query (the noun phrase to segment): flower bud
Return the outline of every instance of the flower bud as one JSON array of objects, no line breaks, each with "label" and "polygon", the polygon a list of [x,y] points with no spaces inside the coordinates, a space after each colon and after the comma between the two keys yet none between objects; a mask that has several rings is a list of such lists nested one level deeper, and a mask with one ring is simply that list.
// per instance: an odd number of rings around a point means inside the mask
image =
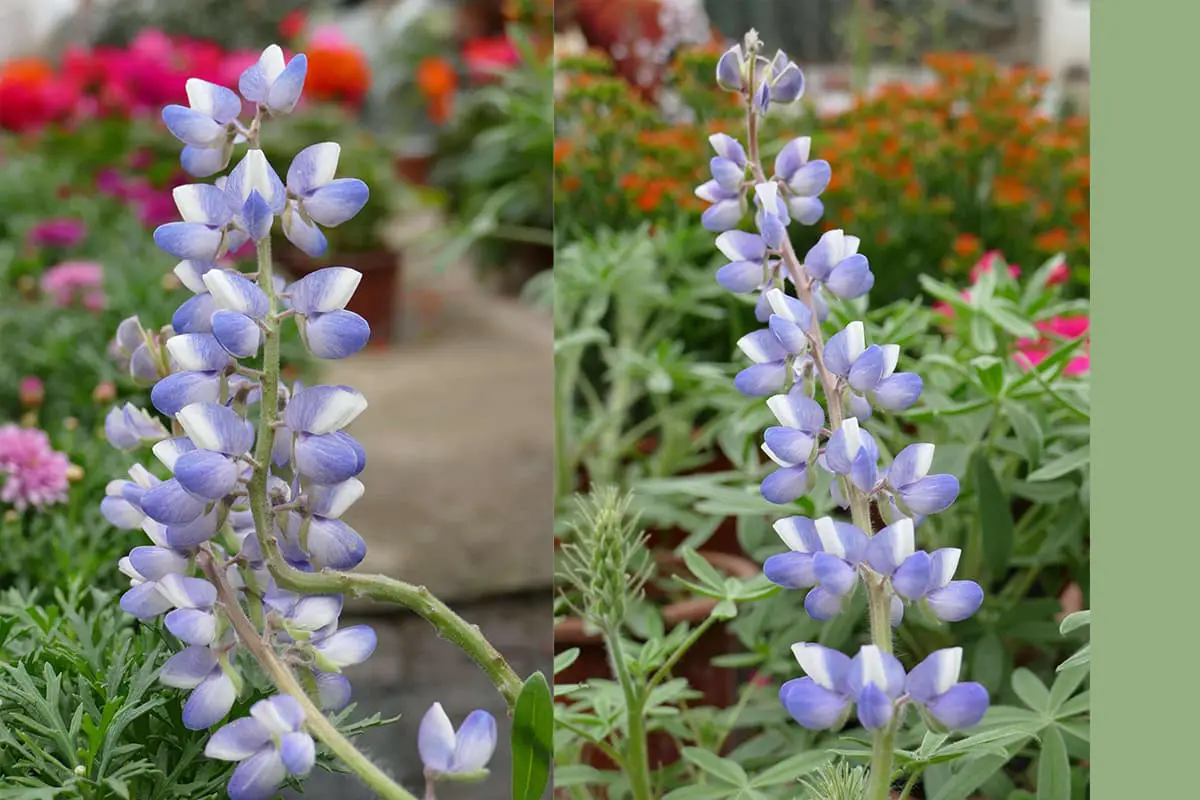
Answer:
[{"label": "flower bud", "polygon": [[18,393],[20,402],[22,407],[28,409],[34,409],[40,406],[44,400],[45,396],[45,390],[43,382],[38,378],[34,376],[28,376],[20,380]]},{"label": "flower bud", "polygon": [[116,396],[116,388],[111,382],[103,381],[94,388],[92,395],[93,402],[98,405],[106,405],[112,402]]}]

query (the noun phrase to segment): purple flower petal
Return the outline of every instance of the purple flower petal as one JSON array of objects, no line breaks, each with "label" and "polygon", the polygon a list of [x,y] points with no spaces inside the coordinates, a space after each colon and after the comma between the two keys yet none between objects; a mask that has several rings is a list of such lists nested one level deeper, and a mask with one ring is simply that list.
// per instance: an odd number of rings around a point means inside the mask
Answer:
[{"label": "purple flower petal", "polygon": [[786,681],[781,688],[779,695],[781,703],[796,722],[809,730],[822,730],[836,727],[848,712],[849,700],[843,696],[820,686],[808,677]]},{"label": "purple flower petal", "polygon": [[906,680],[906,692],[917,702],[927,704],[957,684],[961,669],[963,651],[961,647],[936,650],[911,670]]},{"label": "purple flower petal", "polygon": [[314,486],[307,491],[309,507],[313,514],[323,517],[333,519],[341,517],[350,506],[363,496],[365,489],[364,485],[357,479],[351,479],[342,483],[330,486]]},{"label": "purple flower petal", "polygon": [[894,713],[894,701],[879,687],[872,683],[865,686],[857,698],[857,715],[864,728],[874,731],[882,728],[890,724]]},{"label": "purple flower petal", "polygon": [[709,143],[717,154],[732,161],[739,166],[745,167],[748,163],[746,151],[737,139],[724,133],[717,133],[709,136]]},{"label": "purple flower petal", "polygon": [[273,747],[265,747],[238,765],[230,778],[227,789],[230,800],[270,800],[276,796],[280,785],[288,775],[279,750]]},{"label": "purple flower petal", "polygon": [[190,730],[203,730],[213,726],[227,715],[236,700],[237,692],[232,680],[223,671],[216,669],[192,691],[185,703],[182,715],[184,726]]},{"label": "purple flower petal", "polygon": [[818,582],[813,565],[814,556],[808,553],[796,552],[790,552],[769,556],[764,563],[764,575],[773,583],[787,589],[813,588]]},{"label": "purple flower petal", "polygon": [[716,79],[719,86],[726,91],[739,92],[744,88],[744,79],[742,73],[743,64],[741,52],[738,46],[734,46],[723,53],[718,61],[716,69]]},{"label": "purple flower petal", "polygon": [[775,362],[754,364],[742,370],[735,376],[734,385],[737,390],[743,394],[752,397],[768,397],[779,392],[784,388],[787,377],[787,371],[786,364],[782,360]]},{"label": "purple flower petal", "polygon": [[789,354],[798,355],[806,352],[809,346],[809,339],[804,330],[795,323],[776,315],[772,315],[768,322],[770,332],[774,335],[781,345]]},{"label": "purple flower petal", "polygon": [[858,452],[851,465],[849,476],[854,485],[863,492],[869,494],[873,489],[877,481],[878,471],[876,462],[871,458],[871,454],[863,447]]},{"label": "purple flower petal", "polygon": [[753,233],[737,230],[730,230],[716,237],[715,243],[718,250],[731,262],[747,261],[761,264],[766,254],[766,245],[761,236]]},{"label": "purple flower petal", "polygon": [[279,113],[291,113],[295,107],[301,96],[307,73],[307,57],[303,54],[298,54],[291,60],[283,71],[272,83],[267,92],[266,100],[264,104],[273,111]]},{"label": "purple flower petal", "polygon": [[261,150],[250,149],[229,174],[223,188],[228,207],[233,211],[242,212],[253,191],[257,191],[266,202],[272,213],[278,214],[283,212],[287,200],[285,187],[277,174]]},{"label": "purple flower petal", "polygon": [[299,598],[287,613],[288,620],[290,624],[303,630],[316,631],[326,627],[336,622],[341,612],[343,603],[340,595],[323,595],[321,596],[306,596]]},{"label": "purple flower petal", "polygon": [[175,636],[183,642],[190,645],[209,645],[214,641],[216,634],[216,619],[210,612],[191,608],[178,608],[167,614],[164,620],[166,628]]},{"label": "purple flower petal", "polygon": [[248,453],[254,442],[254,427],[232,409],[218,403],[194,403],[180,410],[175,416],[188,437],[197,448],[232,455],[243,455]]},{"label": "purple flower petal", "polygon": [[866,549],[865,559],[872,569],[881,575],[891,576],[902,563],[914,554],[914,529],[911,519],[903,518],[881,530],[872,537]]},{"label": "purple flower petal", "polygon": [[981,586],[974,581],[951,581],[946,587],[928,592],[925,599],[934,616],[946,622],[959,622],[972,616],[981,606],[984,594]]},{"label": "purple flower petal", "polygon": [[171,134],[186,144],[202,147],[209,147],[223,142],[226,135],[226,127],[207,114],[184,106],[173,104],[163,108],[161,117]]},{"label": "purple flower petal", "polygon": [[172,192],[172,197],[184,223],[197,223],[212,229],[220,229],[232,219],[232,213],[226,201],[224,192],[210,184],[188,184],[175,187]]},{"label": "purple flower petal", "polygon": [[308,146],[299,152],[290,164],[286,178],[286,185],[289,192],[298,197],[304,197],[333,180],[337,168],[341,147],[337,142],[323,142]]},{"label": "purple flower petal", "polygon": [[371,334],[370,326],[365,319],[356,313],[344,310],[338,310],[327,313],[318,314],[308,317],[303,329],[306,341],[310,351],[318,358],[329,359],[346,358],[360,351],[369,341]]},{"label": "purple flower petal", "polygon": [[192,333],[174,336],[167,340],[166,347],[175,368],[173,371],[199,371],[210,372],[219,371],[230,365],[230,357],[211,334],[201,333]]},{"label": "purple flower petal", "polygon": [[204,224],[188,222],[174,222],[159,226],[152,235],[157,246],[169,254],[181,259],[212,260],[218,252],[223,238],[221,230],[211,228]]},{"label": "purple flower petal", "polygon": [[848,373],[848,380],[851,386],[859,392],[869,392],[879,383],[883,376],[886,364],[884,350],[877,345],[870,345],[853,362]]},{"label": "purple flower petal", "polygon": [[287,292],[292,306],[298,314],[307,315],[343,310],[350,300],[362,279],[362,273],[346,267],[328,267],[314,271],[289,286]]},{"label": "purple flower petal", "polygon": [[893,488],[900,489],[925,477],[931,466],[935,451],[935,446],[927,443],[908,445],[896,455],[891,466],[888,471],[888,482]]},{"label": "purple flower petal", "polygon": [[905,486],[897,492],[904,505],[916,514],[928,516],[945,510],[951,506],[957,498],[959,491],[959,480],[948,473],[926,477]]},{"label": "purple flower petal", "polygon": [[285,735],[280,742],[280,754],[284,765],[290,774],[303,777],[310,772],[315,762],[315,744],[311,736],[303,732],[293,732]]},{"label": "purple flower petal", "polygon": [[889,697],[895,700],[905,689],[906,675],[902,665],[893,655],[882,652],[876,645],[864,645],[853,659],[846,678],[847,693],[857,698],[868,684],[873,684]]},{"label": "purple flower petal", "polygon": [[219,668],[216,656],[210,648],[199,646],[190,646],[168,658],[159,672],[159,681],[170,688],[191,689],[196,687],[215,673]]},{"label": "purple flower petal", "polygon": [[352,569],[362,562],[366,552],[365,542],[357,532],[340,520],[319,518],[313,518],[309,526],[307,537],[309,554],[315,567],[346,570]]},{"label": "purple flower petal", "polygon": [[938,722],[951,730],[961,730],[973,727],[982,721],[989,704],[988,691],[980,684],[973,681],[956,685],[926,705],[930,713]]},{"label": "purple flower petal", "polygon": [[304,210],[313,221],[325,227],[334,227],[347,221],[359,213],[369,200],[369,189],[362,180],[350,178],[333,180],[317,189],[300,203]]},{"label": "purple flower petal", "polygon": [[151,402],[158,411],[172,417],[185,407],[194,403],[216,402],[220,399],[221,382],[220,377],[216,372],[200,371],[185,371],[172,374],[155,384],[151,391]]},{"label": "purple flower petal", "polygon": [[371,627],[364,625],[356,625],[338,630],[313,646],[328,660],[340,668],[355,665],[363,662],[373,653],[377,645],[377,635]]},{"label": "purple flower petal", "polygon": [[250,317],[237,311],[227,310],[218,310],[211,317],[213,336],[223,349],[235,358],[251,358],[257,354],[262,341],[262,332],[257,323]]},{"label": "purple flower petal", "polygon": [[475,710],[468,715],[460,727],[455,738],[455,751],[451,769],[456,772],[467,773],[481,771],[486,767],[494,752],[497,742],[497,728],[495,718],[484,710]]},{"label": "purple flower petal", "polygon": [[832,619],[841,612],[845,598],[827,591],[818,586],[806,594],[804,603],[806,612],[816,621],[826,621]]},{"label": "purple flower petal", "polygon": [[191,548],[211,539],[216,535],[220,519],[220,507],[214,507],[209,513],[201,515],[191,521],[175,524],[168,524],[165,531],[166,542],[172,547],[183,549]]},{"label": "purple flower petal", "polygon": [[185,491],[176,479],[163,482],[146,491],[141,500],[141,505],[148,518],[166,525],[176,525],[194,521],[204,513],[207,502]]},{"label": "purple flower petal", "polygon": [[206,293],[193,296],[179,306],[172,318],[171,325],[174,331],[181,334],[190,333],[209,333],[212,329],[211,319],[215,306],[212,295]]},{"label": "purple flower petal", "polygon": [[285,694],[278,694],[255,703],[250,710],[252,717],[256,719],[271,733],[278,736],[291,732],[299,730],[305,719],[305,714],[303,708],[295,698]]},{"label": "purple flower petal", "polygon": [[335,673],[314,672],[317,684],[319,705],[322,710],[339,711],[348,705],[352,696],[352,688],[349,680],[342,675]]},{"label": "purple flower petal", "polygon": [[931,560],[929,554],[924,551],[916,551],[902,562],[896,569],[891,578],[893,587],[898,594],[908,600],[916,600],[923,596],[928,587],[931,571]]},{"label": "purple flower petal", "polygon": [[819,403],[804,394],[802,387],[797,386],[786,394],[773,396],[766,403],[776,417],[780,424],[815,436],[823,427],[825,420],[824,410]]},{"label": "purple flower petal", "polygon": [[774,523],[773,528],[782,541],[794,552],[807,553],[813,553],[825,551],[823,545],[814,523],[810,518],[803,516],[793,516],[779,519]]},{"label": "purple flower petal", "polygon": [[781,426],[774,426],[767,429],[764,433],[764,441],[771,451],[784,461],[793,464],[807,463],[813,455],[813,451],[816,443],[813,437],[803,431]]},{"label": "purple flower petal", "polygon": [[820,220],[824,213],[824,206],[822,201],[815,197],[793,197],[787,199],[788,206],[792,218],[802,225],[809,226],[813,225]]},{"label": "purple flower petal", "polygon": [[133,587],[124,593],[120,599],[119,604],[122,610],[138,619],[145,620],[152,619],[168,611],[171,607],[171,603],[158,592],[155,582],[146,582]]},{"label": "purple flower petal", "polygon": [[905,410],[917,402],[923,390],[923,381],[919,375],[912,373],[896,373],[881,380],[874,388],[872,394],[874,402],[879,406],[890,411]]},{"label": "purple flower petal", "polygon": [[203,147],[190,144],[183,148],[181,155],[181,165],[188,174],[198,178],[207,178],[223,170],[228,166],[233,150],[232,145],[225,139],[215,147]]},{"label": "purple flower petal", "polygon": [[282,229],[287,239],[296,247],[309,256],[315,258],[323,256],[328,247],[327,239],[318,226],[304,219],[295,208],[293,204],[289,204],[284,212],[282,219]]},{"label": "purple flower petal", "polygon": [[269,744],[271,740],[270,733],[255,719],[247,717],[235,720],[219,729],[209,738],[204,751],[206,757],[227,761],[242,761],[253,755],[260,749]]},{"label": "purple flower petal", "polygon": [[844,596],[854,589],[858,580],[858,574],[856,570],[840,557],[824,552],[813,555],[813,569],[821,587],[832,594],[839,596]]},{"label": "purple flower petal", "polygon": [[844,299],[854,299],[867,293],[874,286],[874,277],[869,268],[869,264],[865,256],[858,254],[854,254],[838,263],[824,283],[836,295]]},{"label": "purple flower petal", "polygon": [[795,63],[788,61],[783,69],[775,75],[772,82],[771,97],[774,102],[786,104],[797,101],[803,94],[805,84],[803,74]]},{"label": "purple flower petal", "polygon": [[719,201],[704,211],[701,217],[701,224],[706,230],[716,233],[728,231],[736,226],[740,221],[744,213],[739,199],[728,199]]},{"label": "purple flower petal", "polygon": [[226,87],[197,78],[189,78],[185,83],[185,91],[191,108],[212,118],[223,125],[237,118],[242,110],[242,102],[234,92]]},{"label": "purple flower petal", "polygon": [[745,168],[726,158],[718,156],[710,159],[710,170],[714,180],[725,190],[733,192],[738,191],[745,178]]},{"label": "purple flower petal", "polygon": [[450,772],[453,765],[456,743],[456,738],[453,725],[440,703],[434,703],[423,717],[418,730],[418,749],[422,762],[427,770],[443,773]]},{"label": "purple flower petal", "polygon": [[188,568],[188,559],[174,550],[157,546],[146,545],[134,547],[128,556],[131,564],[138,574],[149,581],[156,581],[170,574],[183,574]]},{"label": "purple flower petal", "polygon": [[789,183],[793,175],[803,166],[808,163],[811,149],[811,137],[805,136],[792,139],[783,147],[777,155],[774,164],[775,175]]},{"label": "purple flower petal", "polygon": [[764,283],[764,270],[762,262],[750,261],[734,261],[719,268],[716,273],[716,280],[720,286],[731,292],[742,294],[754,291]]},{"label": "purple flower petal", "polygon": [[813,476],[804,463],[795,466],[781,467],[764,478],[760,487],[761,495],[770,502],[780,505],[789,504],[811,491],[814,483]]},{"label": "purple flower petal", "polygon": [[215,501],[231,494],[236,487],[240,471],[238,464],[226,456],[209,450],[196,450],[180,456],[175,463],[174,471],[176,479],[185,490],[199,497]]},{"label": "purple flower petal", "polygon": [[306,388],[293,396],[284,411],[283,419],[289,428],[308,434],[328,434],[341,430],[354,421],[367,407],[367,401],[362,394],[348,386],[323,385]]},{"label": "purple flower petal", "polygon": [[789,189],[801,198],[815,198],[826,190],[831,180],[832,170],[829,162],[822,160],[815,160],[800,167],[787,181]]},{"label": "purple flower petal", "polygon": [[171,602],[175,608],[208,609],[216,602],[217,595],[215,587],[205,579],[189,577],[172,573],[163,576],[157,583],[159,592]]},{"label": "purple flower petal", "polygon": [[271,86],[285,68],[285,62],[282,50],[278,45],[273,44],[265,48],[258,61],[243,71],[239,79],[239,91],[245,99],[255,103],[265,103]]},{"label": "purple flower petal", "polygon": [[791,650],[798,663],[808,676],[818,685],[826,689],[841,694],[845,694],[845,682],[853,661],[842,652],[813,643],[801,642],[792,645]]},{"label": "purple flower petal", "polygon": [[269,310],[269,301],[265,292],[254,282],[234,270],[217,269],[205,272],[201,278],[206,288],[211,293],[218,308],[239,312],[255,319],[260,319],[266,316]]}]

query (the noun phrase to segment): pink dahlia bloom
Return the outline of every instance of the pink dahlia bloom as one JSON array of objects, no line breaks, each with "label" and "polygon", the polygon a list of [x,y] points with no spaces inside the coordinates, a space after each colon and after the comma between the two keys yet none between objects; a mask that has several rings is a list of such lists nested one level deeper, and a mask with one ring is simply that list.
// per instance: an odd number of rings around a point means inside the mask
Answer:
[{"label": "pink dahlia bloom", "polygon": [[12,504],[19,512],[31,507],[37,509],[67,500],[69,462],[65,454],[53,450],[47,434],[41,430],[9,424],[0,428],[0,502]]},{"label": "pink dahlia bloom", "polygon": [[90,310],[97,310],[105,307],[107,298],[101,287],[103,282],[103,266],[94,262],[68,261],[57,265],[47,270],[42,276],[41,285],[42,291],[50,296],[55,305],[62,307],[68,307],[79,303]]}]

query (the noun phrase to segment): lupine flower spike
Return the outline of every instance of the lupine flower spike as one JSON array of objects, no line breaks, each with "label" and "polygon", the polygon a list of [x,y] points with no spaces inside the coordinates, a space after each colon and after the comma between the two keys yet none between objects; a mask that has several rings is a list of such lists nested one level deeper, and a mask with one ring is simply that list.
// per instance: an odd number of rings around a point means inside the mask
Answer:
[{"label": "lupine flower spike", "polygon": [[[863,321],[853,320],[826,340],[820,326],[831,316],[829,304],[867,297],[876,281],[860,238],[840,229],[827,230],[801,260],[787,239],[791,224],[815,225],[825,212],[819,197],[830,184],[834,166],[814,156],[810,137],[796,137],[779,150],[770,176],[749,154],[761,152],[756,142],[742,143],[726,132],[712,134],[711,177],[695,193],[710,204],[700,220],[728,262],[715,273],[718,284],[736,294],[757,294],[756,317],[765,327],[745,334],[737,345],[749,362],[733,379],[738,392],[764,400],[778,422],[764,431],[762,449],[773,466],[760,483],[761,496],[785,509],[818,487],[817,472],[827,473],[833,504],[850,513],[851,521],[790,515],[777,520],[775,529],[788,551],[766,559],[765,577],[785,589],[804,589],[803,607],[812,618],[827,621],[843,611],[861,584],[866,590],[872,640],[852,658],[814,643],[797,643],[792,650],[806,676],[785,682],[779,694],[784,708],[803,726],[817,730],[842,728],[854,710],[858,723],[883,742],[890,742],[908,707],[916,706],[934,730],[961,730],[979,723],[988,705],[987,692],[977,683],[958,683],[962,653],[959,647],[936,651],[906,675],[904,665],[892,652],[892,628],[902,624],[908,607],[917,606],[932,620],[951,623],[967,619],[982,607],[983,591],[975,581],[954,579],[960,553],[956,548],[918,550],[916,539],[923,521],[950,508],[959,495],[957,477],[933,473],[934,444],[918,443],[902,448],[888,464],[867,425],[876,413],[902,411],[919,401],[924,386],[918,374],[896,370],[903,358],[898,345],[869,342]],[[748,110],[751,135],[757,135],[757,117],[800,98],[805,83],[800,69],[782,52],[766,58],[754,31],[720,57],[715,73],[718,87],[740,95]],[[889,746],[874,749],[867,800],[889,798],[893,756]],[[875,531],[871,507],[877,508],[888,526]],[[747,211],[752,211],[753,231],[740,229]]]}]

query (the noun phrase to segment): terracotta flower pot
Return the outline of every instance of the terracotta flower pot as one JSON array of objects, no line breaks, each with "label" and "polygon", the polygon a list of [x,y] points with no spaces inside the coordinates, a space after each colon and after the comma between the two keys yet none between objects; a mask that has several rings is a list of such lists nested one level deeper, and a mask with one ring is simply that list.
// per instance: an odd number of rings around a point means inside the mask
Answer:
[{"label": "terracotta flower pot", "polygon": [[274,258],[295,280],[321,268],[331,266],[345,266],[359,271],[364,277],[346,308],[363,317],[371,327],[370,348],[383,348],[393,341],[400,317],[400,282],[402,274],[402,261],[399,254],[384,250],[359,252],[336,252],[314,260],[284,240],[273,241]]},{"label": "terracotta flower pot", "polygon": [[[711,664],[713,658],[730,653],[736,644],[734,638],[722,623],[709,629],[678,662],[672,672],[675,677],[686,678],[693,689],[703,694],[696,704],[724,708],[736,703],[742,681],[736,670],[716,667]],[[556,675],[556,683],[584,683],[593,678],[614,679],[602,637],[586,632],[583,619],[571,617],[561,621],[555,628],[555,655],[574,648],[579,648],[580,655],[570,667]],[[694,626],[706,619],[718,602],[707,597],[670,602],[660,587],[647,586],[647,598],[666,602],[661,609],[667,629],[686,623]],[[759,565],[739,556],[705,550],[698,553],[721,573],[738,578],[752,578],[760,572]],[[678,761],[679,753],[673,740],[664,734],[650,735],[649,748],[652,767],[658,768]],[[655,551],[660,576],[689,574],[682,559],[668,551]],[[598,769],[614,769],[615,765],[598,750],[589,747],[585,757]],[[559,702],[570,702],[565,697]]]}]

